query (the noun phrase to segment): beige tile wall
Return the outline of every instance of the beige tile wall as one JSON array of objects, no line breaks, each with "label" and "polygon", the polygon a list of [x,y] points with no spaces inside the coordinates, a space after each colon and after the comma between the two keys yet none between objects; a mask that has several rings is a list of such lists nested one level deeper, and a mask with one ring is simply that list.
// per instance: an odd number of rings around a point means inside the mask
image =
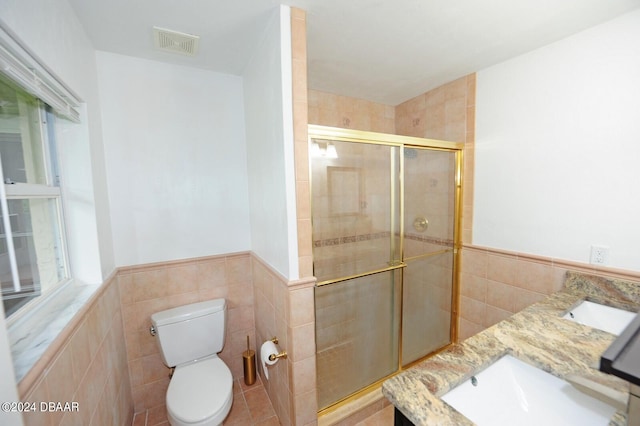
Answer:
[{"label": "beige tile wall", "polygon": [[263,383],[282,425],[315,425],[317,420],[314,297],[314,289],[315,279],[306,279],[296,282],[290,282],[259,259],[254,256],[252,267],[254,282],[257,349],[267,340],[277,336],[279,349],[288,352],[288,359],[282,359],[272,366],[267,367],[270,379],[266,380],[261,364],[258,368]]},{"label": "beige tile wall", "polygon": [[125,341],[119,292],[116,278],[110,278],[100,288],[87,304],[55,340],[38,362],[18,385],[21,401],[29,401],[78,402],[79,412],[45,412],[25,413],[23,417],[26,425],[43,426],[66,425],[130,425],[133,418],[133,402],[131,394],[130,379],[124,342]]},{"label": "beige tile wall", "polygon": [[226,344],[220,356],[231,369],[234,379],[243,377],[242,353],[246,348],[246,336],[250,335],[251,347],[259,354],[260,343],[275,336],[279,337],[279,347],[288,352],[288,357],[269,369],[270,380],[265,380],[261,368],[257,368],[282,425],[311,425],[316,423],[315,380],[315,342],[313,286],[315,282],[313,278],[296,282],[289,282],[254,255],[245,253],[173,262],[124,268],[118,274],[125,325],[125,332],[133,398],[136,412],[163,407],[169,381],[168,377],[169,369],[162,363],[156,342],[149,333],[150,315],[155,312],[184,304],[221,297],[226,299],[228,304],[228,318]]},{"label": "beige tile wall", "polygon": [[308,90],[308,112],[309,124],[314,124],[326,126],[393,134],[395,130],[395,111],[394,107],[382,104],[335,94],[314,90]]},{"label": "beige tile wall", "polygon": [[282,347],[290,354],[286,361],[277,363],[272,382],[263,381],[282,425],[315,425],[317,421],[315,354],[315,326],[313,288],[315,281],[313,277],[310,184],[308,153],[308,116],[306,11],[291,7],[293,103],[294,145],[296,188],[296,208],[298,239],[298,259],[300,282],[289,282],[276,272],[256,259],[254,272],[256,279],[256,293],[259,298],[256,314],[257,331],[260,343],[278,333]]},{"label": "beige tile wall", "polygon": [[458,142],[466,142],[467,123],[466,118],[468,102],[468,78],[475,78],[471,75],[460,78],[409,100],[396,106],[396,134]]},{"label": "beige tile wall", "polygon": [[301,278],[313,277],[312,254],[311,227],[310,179],[308,155],[308,108],[306,30],[306,11],[291,7],[292,58],[292,74],[293,86],[292,90],[293,102],[294,146],[296,189],[296,207],[298,239],[298,252],[299,274]]},{"label": "beige tile wall", "polygon": [[251,254],[242,253],[130,267],[120,269],[117,277],[124,322],[124,334],[135,413],[165,405],[170,369],[163,364],[155,338],[149,334],[150,318],[153,313],[181,305],[218,298],[226,298],[228,311],[225,346],[220,356],[231,370],[234,379],[243,376],[242,353],[246,348],[246,335],[255,342],[254,302],[251,269]]},{"label": "beige tile wall", "polygon": [[475,93],[476,77],[474,73],[427,92],[398,105],[395,109],[396,125],[396,133],[402,135],[459,142],[465,142],[464,154],[463,175],[464,183],[463,190],[462,235],[462,242],[471,244],[471,231],[473,208],[473,167],[475,132]]},{"label": "beige tile wall", "polygon": [[309,124],[313,124],[426,138],[445,140],[465,143],[463,173],[464,183],[462,225],[462,242],[471,244],[471,232],[473,209],[473,176],[475,129],[475,94],[476,78],[475,74],[470,74],[400,104],[395,107],[313,90],[308,90],[308,114]]},{"label": "beige tile wall", "polygon": [[[259,350],[259,343],[274,336],[280,337],[280,347],[288,352],[288,358],[270,369],[271,380],[264,382],[282,425],[312,425],[316,423],[314,300],[313,296],[314,278],[290,283],[249,252],[122,268],[103,287],[99,294],[80,316],[56,345],[18,385],[23,400],[51,401],[80,401],[80,415],[32,415],[24,417],[27,425],[85,424],[90,425],[116,424],[130,425],[134,414],[149,409],[164,410],[169,370],[162,362],[157,344],[149,332],[151,313],[181,305],[216,298],[226,298],[228,306],[228,321],[225,347],[220,356],[230,368],[234,379],[243,377],[242,353],[246,348],[246,336],[249,335],[253,349]],[[256,335],[256,322],[260,333]]]},{"label": "beige tile wall", "polygon": [[562,288],[565,275],[568,270],[582,272],[594,275],[636,281],[640,279],[640,273],[619,270],[563,260],[469,245],[465,245],[462,251],[460,336],[461,340],[487,328]]}]

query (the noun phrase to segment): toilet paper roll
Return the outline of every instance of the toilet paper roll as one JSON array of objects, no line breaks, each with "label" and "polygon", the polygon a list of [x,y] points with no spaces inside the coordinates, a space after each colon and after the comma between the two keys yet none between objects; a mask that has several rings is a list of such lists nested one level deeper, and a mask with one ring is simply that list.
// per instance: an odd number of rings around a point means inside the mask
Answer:
[{"label": "toilet paper roll", "polygon": [[278,355],[278,350],[276,346],[273,342],[269,340],[264,342],[261,347],[260,353],[260,357],[265,377],[268,381],[268,374],[267,365],[271,365],[275,364],[278,360],[277,358],[272,361],[268,359],[271,354]]}]

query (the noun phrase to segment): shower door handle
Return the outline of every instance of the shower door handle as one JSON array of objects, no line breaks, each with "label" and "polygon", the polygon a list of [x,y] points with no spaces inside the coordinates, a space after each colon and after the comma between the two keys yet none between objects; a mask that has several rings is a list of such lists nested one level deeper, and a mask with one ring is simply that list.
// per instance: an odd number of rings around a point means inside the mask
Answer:
[{"label": "shower door handle", "polygon": [[429,221],[425,218],[427,217],[419,216],[421,217],[416,217],[413,223],[413,226],[416,231],[421,232],[425,232],[428,227]]}]

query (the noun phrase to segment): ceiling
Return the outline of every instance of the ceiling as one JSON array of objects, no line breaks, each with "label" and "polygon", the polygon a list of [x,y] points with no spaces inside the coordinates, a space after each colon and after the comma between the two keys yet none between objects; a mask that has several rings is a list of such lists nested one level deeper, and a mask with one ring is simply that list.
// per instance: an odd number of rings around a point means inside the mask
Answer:
[{"label": "ceiling", "polygon": [[[640,0],[320,0],[282,0],[286,4],[307,10],[308,75],[310,88],[394,105],[460,77],[545,45],[640,7]],[[240,75],[261,38],[269,18],[277,8],[280,0],[69,0],[96,49],[122,54],[212,70],[217,72]],[[188,57],[154,50],[152,36],[153,25],[200,36],[200,48],[196,57]]]}]

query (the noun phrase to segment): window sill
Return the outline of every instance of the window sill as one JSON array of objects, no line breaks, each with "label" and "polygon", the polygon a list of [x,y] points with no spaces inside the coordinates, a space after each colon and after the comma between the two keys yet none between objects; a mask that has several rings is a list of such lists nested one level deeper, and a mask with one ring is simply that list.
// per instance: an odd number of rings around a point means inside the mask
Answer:
[{"label": "window sill", "polygon": [[73,280],[67,283],[32,310],[8,326],[8,331],[16,382],[20,382],[42,356],[49,347],[87,302],[100,286],[96,285],[87,285]]}]

